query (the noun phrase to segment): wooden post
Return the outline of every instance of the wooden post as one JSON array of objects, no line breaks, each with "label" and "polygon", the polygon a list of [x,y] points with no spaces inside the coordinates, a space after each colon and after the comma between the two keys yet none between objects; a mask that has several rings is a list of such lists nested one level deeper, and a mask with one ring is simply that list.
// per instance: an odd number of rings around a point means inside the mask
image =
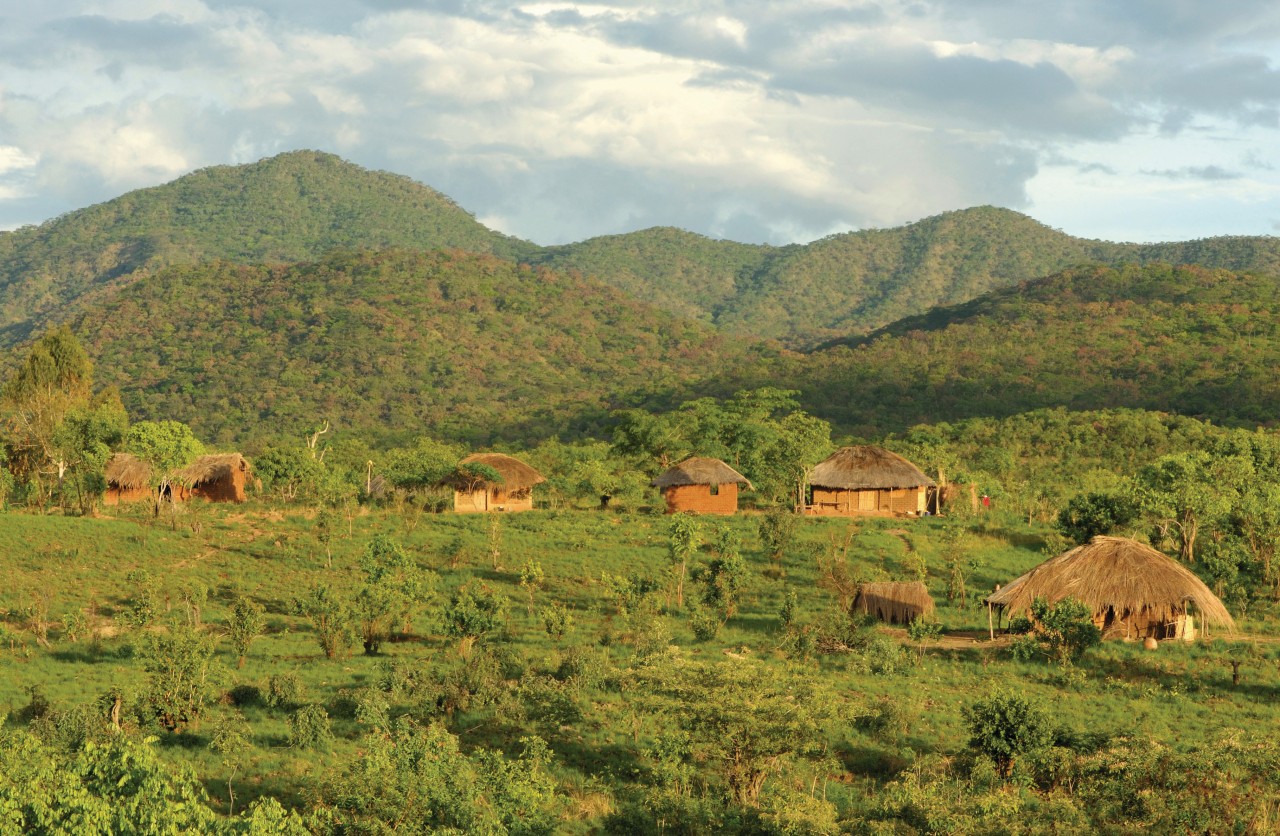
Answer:
[{"label": "wooden post", "polygon": [[988,600],[988,611],[989,633],[990,640],[994,640],[994,631],[992,611],[992,606]]}]

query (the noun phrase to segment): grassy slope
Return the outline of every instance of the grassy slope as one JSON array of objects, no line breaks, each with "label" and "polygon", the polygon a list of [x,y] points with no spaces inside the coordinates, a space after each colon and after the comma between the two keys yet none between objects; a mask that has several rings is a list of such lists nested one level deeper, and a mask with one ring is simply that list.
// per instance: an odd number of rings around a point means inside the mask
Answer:
[{"label": "grassy slope", "polygon": [[[389,533],[404,543],[419,564],[439,571],[443,591],[476,578],[513,600],[507,641],[488,641],[528,671],[552,670],[565,646],[586,646],[614,668],[633,658],[620,623],[609,614],[601,572],[664,577],[667,520],[659,516],[537,512],[502,519],[502,569],[496,571],[485,561],[449,568],[443,549],[458,537],[483,554],[488,520],[463,516],[402,517],[384,512],[358,513],[334,544],[334,569],[326,569],[305,513],[251,504],[241,507],[191,506],[175,531],[126,509],[120,519],[74,519],[0,515],[0,569],[10,581],[0,593],[0,609],[15,613],[44,592],[54,618],[93,602],[104,624],[115,623],[131,591],[125,575],[142,568],[161,580],[162,599],[173,607],[161,619],[178,616],[180,590],[195,581],[212,593],[203,618],[217,631],[235,589],[249,593],[267,606],[269,629],[253,648],[246,668],[236,671],[228,644],[221,643],[219,691],[294,670],[303,678],[310,701],[331,705],[339,695],[373,685],[386,658],[432,670],[455,663],[454,646],[428,617],[415,623],[415,640],[388,645],[384,656],[323,660],[306,621],[291,614],[291,598],[316,580],[354,584],[359,553],[374,533]],[[1140,734],[1174,746],[1206,741],[1220,730],[1277,721],[1271,693],[1280,682],[1273,665],[1250,665],[1241,688],[1229,687],[1229,670],[1206,648],[1165,644],[1157,656],[1115,643],[1096,653],[1065,690],[1059,673],[1040,664],[1013,662],[1002,651],[929,651],[914,672],[889,676],[860,673],[847,655],[790,662],[778,648],[775,613],[788,587],[799,595],[802,622],[831,617],[834,599],[817,585],[814,555],[840,548],[852,531],[848,555],[853,573],[866,578],[905,578],[909,550],[923,557],[942,622],[952,628],[983,629],[986,619],[981,608],[959,609],[945,602],[945,520],[868,520],[851,529],[849,521],[804,519],[783,581],[765,579],[751,516],[726,521],[740,534],[753,577],[742,609],[715,641],[697,644],[679,613],[662,616],[682,654],[713,664],[735,664],[734,656],[749,656],[814,682],[854,714],[886,696],[907,713],[908,727],[892,737],[870,735],[839,723],[828,730],[843,779],[832,782],[828,795],[849,813],[918,753],[960,751],[966,742],[960,708],[997,690],[1011,689],[1044,698],[1061,722],[1081,730]],[[586,715],[567,729],[541,729],[557,752],[559,777],[570,787],[582,787],[595,774],[606,795],[618,795],[643,761],[638,751],[664,730],[664,721],[644,694],[593,687],[578,700]],[[10,617],[18,645],[0,651],[0,711],[24,706],[30,685],[39,685],[58,708],[86,703],[112,686],[135,690],[144,675],[126,651],[132,640],[127,630],[95,647],[85,639],[73,644],[54,631],[52,649],[38,648]],[[253,764],[237,782],[242,805],[262,793],[299,804],[307,775],[315,776],[313,754],[284,748],[285,713],[254,705],[244,709],[252,728]],[[994,517],[970,524],[958,547],[976,561],[969,589],[988,589],[1039,562],[1037,533],[1010,519]],[[537,604],[558,601],[571,607],[578,626],[559,646],[526,613],[518,571],[526,560],[538,561],[547,573]],[[207,747],[207,726],[160,742],[166,757],[192,762],[216,798],[223,794],[224,768]],[[484,710],[455,717],[452,726],[471,745],[512,747],[527,728],[512,729]],[[349,718],[334,720],[339,739],[331,762],[356,755],[360,728]],[[1275,613],[1258,606],[1241,625],[1248,631],[1273,624]],[[570,828],[600,824],[589,815]]]}]

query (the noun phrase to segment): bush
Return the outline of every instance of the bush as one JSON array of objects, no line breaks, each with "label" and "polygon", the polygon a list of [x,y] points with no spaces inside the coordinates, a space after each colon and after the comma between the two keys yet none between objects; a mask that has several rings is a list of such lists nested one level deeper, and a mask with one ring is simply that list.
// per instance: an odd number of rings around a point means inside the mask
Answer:
[{"label": "bush", "polygon": [[693,611],[690,617],[690,625],[695,637],[699,641],[706,642],[715,639],[722,626],[719,614],[713,610],[705,607],[699,607]]},{"label": "bush", "polygon": [[999,695],[988,700],[980,701],[961,710],[970,734],[969,747],[993,759],[1000,776],[1006,780],[1010,777],[1016,758],[1041,752],[1053,743],[1056,729],[1048,713],[1032,700],[1016,695]]},{"label": "bush", "polygon": [[334,738],[328,713],[321,706],[313,704],[299,708],[289,719],[289,745],[295,748],[328,750]]},{"label": "bush", "polygon": [[269,677],[267,685],[266,704],[272,708],[288,709],[300,705],[305,697],[305,688],[298,673],[293,670],[278,674],[274,674]]}]

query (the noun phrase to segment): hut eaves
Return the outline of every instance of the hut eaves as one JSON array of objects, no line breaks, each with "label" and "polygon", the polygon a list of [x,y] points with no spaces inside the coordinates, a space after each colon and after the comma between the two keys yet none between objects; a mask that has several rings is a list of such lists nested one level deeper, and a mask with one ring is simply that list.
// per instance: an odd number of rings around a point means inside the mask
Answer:
[{"label": "hut eaves", "polygon": [[878,490],[916,488],[924,486],[934,486],[935,482],[923,473],[920,469],[903,457],[877,446],[863,445],[842,448],[814,467],[810,479],[810,484],[818,487],[847,490]]},{"label": "hut eaves", "polygon": [[502,480],[500,486],[507,491],[515,491],[527,488],[546,481],[538,471],[529,465],[508,455],[497,453],[479,453],[466,456],[459,464],[481,464],[490,467],[498,473]]},{"label": "hut eaves", "polygon": [[691,457],[662,473],[651,482],[652,486],[662,489],[690,485],[712,485],[736,483],[746,485],[748,489],[753,489],[748,479],[721,460],[709,457]]}]

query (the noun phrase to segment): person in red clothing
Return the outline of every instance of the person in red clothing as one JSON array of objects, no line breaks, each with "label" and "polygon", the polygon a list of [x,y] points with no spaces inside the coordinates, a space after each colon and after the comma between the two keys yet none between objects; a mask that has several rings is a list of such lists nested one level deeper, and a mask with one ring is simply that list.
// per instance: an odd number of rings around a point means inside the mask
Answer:
[{"label": "person in red clothing", "polygon": [[981,498],[981,502],[984,509],[989,509],[991,502],[990,497],[984,493]]}]

